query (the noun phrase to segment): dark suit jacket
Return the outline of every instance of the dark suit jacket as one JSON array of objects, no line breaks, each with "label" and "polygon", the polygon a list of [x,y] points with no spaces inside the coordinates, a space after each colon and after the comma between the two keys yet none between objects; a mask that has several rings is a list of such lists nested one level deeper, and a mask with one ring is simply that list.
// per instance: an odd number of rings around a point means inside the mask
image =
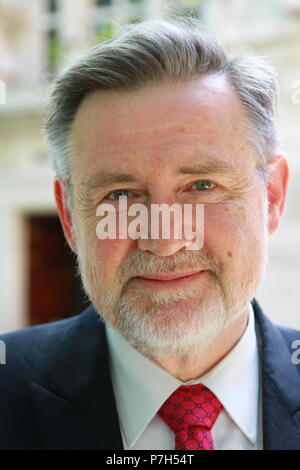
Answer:
[{"label": "dark suit jacket", "polygon": [[[28,328],[0,336],[6,345],[6,364],[0,365],[0,449],[95,449],[116,450],[123,449],[115,403],[108,365],[107,345],[103,325],[93,307],[91,306],[79,315],[60,321]],[[263,407],[263,435],[264,449],[300,449],[300,366],[293,364],[291,344],[296,339],[300,339],[300,332],[295,331],[274,325],[263,313],[257,301],[253,299],[252,303],[260,337],[261,347]]]}]

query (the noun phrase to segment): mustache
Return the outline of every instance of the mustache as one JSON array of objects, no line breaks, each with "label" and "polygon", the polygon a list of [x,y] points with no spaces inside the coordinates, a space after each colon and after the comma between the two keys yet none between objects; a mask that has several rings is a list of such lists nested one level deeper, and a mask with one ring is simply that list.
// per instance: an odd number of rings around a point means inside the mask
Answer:
[{"label": "mustache", "polygon": [[141,273],[148,274],[159,274],[166,273],[170,274],[176,272],[191,270],[210,270],[218,276],[221,270],[220,264],[213,255],[209,252],[207,248],[203,247],[202,249],[196,252],[189,250],[180,251],[171,257],[158,257],[149,252],[135,251],[133,255],[125,260],[120,269],[120,278],[126,282]]}]

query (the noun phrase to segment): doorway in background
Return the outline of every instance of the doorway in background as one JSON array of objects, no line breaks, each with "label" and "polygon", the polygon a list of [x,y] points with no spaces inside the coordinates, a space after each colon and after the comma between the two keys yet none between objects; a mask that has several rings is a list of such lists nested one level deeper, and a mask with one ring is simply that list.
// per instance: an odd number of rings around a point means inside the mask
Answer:
[{"label": "doorway in background", "polygon": [[83,293],[80,280],[76,275],[76,268],[75,257],[68,245],[64,236],[58,216],[54,215],[32,215],[27,218],[28,224],[29,258],[28,257],[29,283],[28,281],[29,294],[28,298],[29,304],[29,325],[34,325],[58,320],[76,315],[86,308],[89,304]]}]

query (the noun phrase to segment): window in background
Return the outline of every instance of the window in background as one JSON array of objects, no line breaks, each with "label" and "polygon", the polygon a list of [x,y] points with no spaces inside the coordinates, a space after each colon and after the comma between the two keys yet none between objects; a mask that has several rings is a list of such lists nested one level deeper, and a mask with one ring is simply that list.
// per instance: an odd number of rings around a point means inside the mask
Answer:
[{"label": "window in background", "polygon": [[62,42],[59,33],[59,4],[58,0],[48,0],[47,5],[47,44],[47,56],[48,72],[50,76],[54,76],[58,70],[60,60],[62,56],[63,52]]},{"label": "window in background", "polygon": [[56,0],[48,0],[48,10],[53,13],[55,13],[58,9],[58,1]]},{"label": "window in background", "polygon": [[107,6],[112,4],[112,0],[96,0],[96,4],[97,8],[99,6]]}]

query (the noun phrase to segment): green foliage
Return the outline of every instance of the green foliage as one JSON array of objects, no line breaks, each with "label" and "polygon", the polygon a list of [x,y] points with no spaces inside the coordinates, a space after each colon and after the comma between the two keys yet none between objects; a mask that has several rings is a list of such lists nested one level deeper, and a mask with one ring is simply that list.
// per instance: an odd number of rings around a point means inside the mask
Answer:
[{"label": "green foliage", "polygon": [[108,23],[105,24],[99,25],[98,25],[95,32],[95,41],[96,43],[100,43],[110,39],[113,37],[114,33],[112,24]]},{"label": "green foliage", "polygon": [[62,46],[61,42],[57,35],[55,31],[50,31],[48,43],[48,59],[49,69],[51,70],[55,70],[63,53]]}]

